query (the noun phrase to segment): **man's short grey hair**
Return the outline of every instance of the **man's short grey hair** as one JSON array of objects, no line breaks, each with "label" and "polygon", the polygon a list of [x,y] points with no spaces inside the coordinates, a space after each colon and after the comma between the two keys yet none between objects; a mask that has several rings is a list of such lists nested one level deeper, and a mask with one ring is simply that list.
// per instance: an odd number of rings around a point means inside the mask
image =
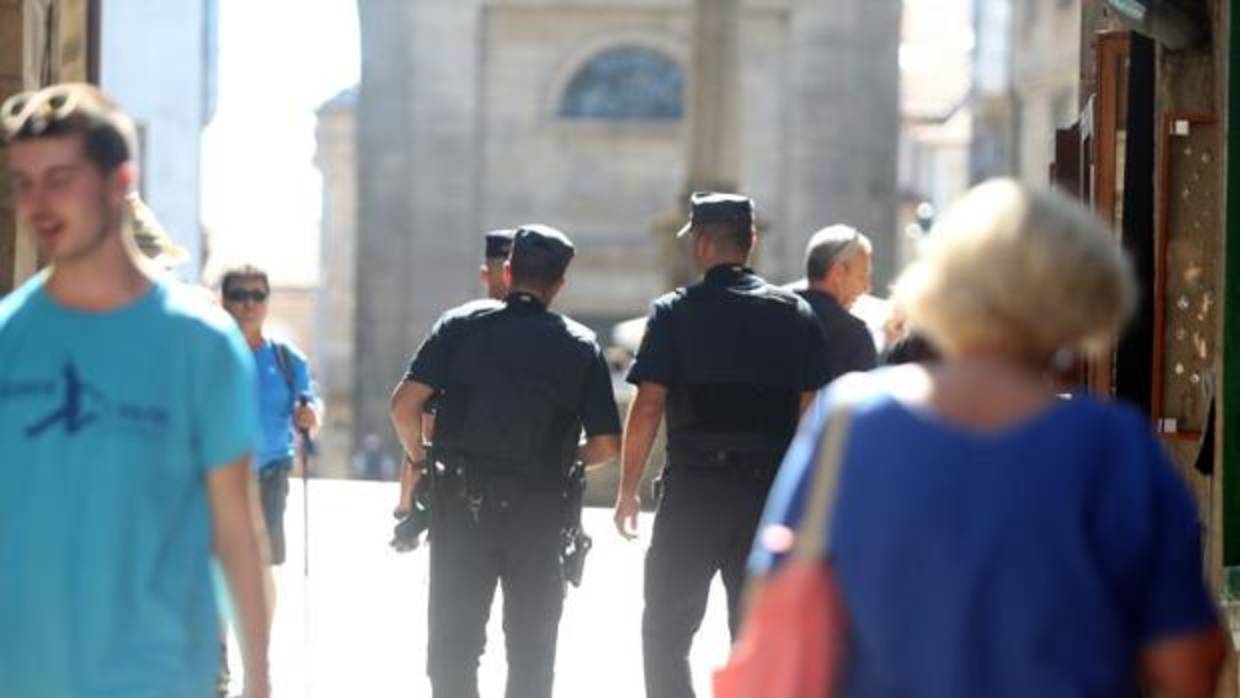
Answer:
[{"label": "man's short grey hair", "polygon": [[872,254],[873,246],[869,238],[850,226],[838,224],[819,229],[811,238],[806,249],[806,279],[816,280],[824,278],[834,264],[853,260],[859,253]]}]

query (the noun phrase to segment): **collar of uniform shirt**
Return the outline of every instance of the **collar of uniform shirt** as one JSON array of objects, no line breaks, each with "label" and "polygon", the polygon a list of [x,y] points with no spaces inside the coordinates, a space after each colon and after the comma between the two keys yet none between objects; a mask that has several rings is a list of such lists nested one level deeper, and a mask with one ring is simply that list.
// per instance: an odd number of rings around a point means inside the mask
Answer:
[{"label": "collar of uniform shirt", "polygon": [[708,282],[729,282],[739,277],[753,274],[752,270],[746,266],[728,263],[730,264],[720,264],[713,267],[706,272],[704,280]]},{"label": "collar of uniform shirt", "polygon": [[543,309],[547,306],[542,301],[532,294],[521,291],[509,292],[504,301],[509,305],[526,306],[536,307],[538,309]]}]

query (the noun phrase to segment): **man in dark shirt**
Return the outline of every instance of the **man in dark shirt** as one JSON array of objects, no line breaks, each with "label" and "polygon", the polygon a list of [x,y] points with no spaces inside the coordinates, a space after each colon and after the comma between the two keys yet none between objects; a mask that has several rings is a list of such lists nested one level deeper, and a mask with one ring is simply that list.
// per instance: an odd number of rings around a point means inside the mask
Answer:
[{"label": "man in dark shirt", "polygon": [[645,608],[642,625],[647,698],[693,697],[688,661],[690,644],[704,614],[712,577],[720,571],[727,591],[730,629],[735,637],[744,566],[771,480],[796,428],[800,412],[827,379],[825,341],[809,306],[795,295],[767,283],[746,266],[756,240],[751,199],[735,194],[693,194],[691,220],[679,235],[691,237],[693,260],[705,274],[701,283],[665,295],[654,302],[645,336],[627,380],[639,388],[629,415],[622,458],[623,469],[614,522],[623,537],[635,536],[639,508],[638,485],[657,431],[666,411],[668,436],[667,465],[661,479],[662,492],[645,569]]},{"label": "man in dark shirt", "polygon": [[807,288],[797,291],[811,306],[825,333],[830,381],[848,372],[872,370],[877,364],[877,353],[875,343],[865,323],[849,312],[856,300],[870,290],[872,245],[868,238],[851,227],[840,225],[833,225],[818,231],[812,237],[806,249],[806,272]]},{"label": "man in dark shirt", "polygon": [[607,365],[591,331],[547,308],[562,285],[574,246],[560,231],[532,224],[517,231],[505,273],[511,289],[504,300],[477,300],[445,313],[423,343],[393,397],[392,419],[409,459],[419,466],[426,457],[421,439],[424,403],[440,392],[436,414],[430,572],[429,675],[437,698],[477,697],[476,672],[485,641],[485,627],[497,582],[503,586],[509,698],[535,698],[551,696],[556,641],[563,597],[561,545],[565,480],[572,463],[601,464],[618,453],[620,425]]},{"label": "man in dark shirt", "polygon": [[[508,292],[508,283],[504,270],[512,246],[515,229],[498,229],[487,232],[484,237],[484,260],[479,269],[480,284],[490,299],[503,300]],[[413,498],[420,475],[411,465],[409,459],[404,459],[400,471],[400,490],[398,503],[394,513],[399,521],[411,514],[414,508]],[[401,524],[398,524],[393,546],[400,550],[410,550],[417,547],[416,535],[412,540],[402,540]],[[423,418],[424,434],[428,439],[433,433],[434,409],[432,400],[427,402],[427,410]]]}]

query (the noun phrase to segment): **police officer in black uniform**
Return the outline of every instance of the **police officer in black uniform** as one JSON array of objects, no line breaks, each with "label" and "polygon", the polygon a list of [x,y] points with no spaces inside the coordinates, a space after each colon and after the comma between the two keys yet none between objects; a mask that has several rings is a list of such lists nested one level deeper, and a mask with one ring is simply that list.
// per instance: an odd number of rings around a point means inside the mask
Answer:
[{"label": "police officer in black uniform", "polygon": [[485,628],[497,582],[502,585],[508,668],[507,698],[537,698],[551,696],[556,640],[564,593],[560,553],[566,475],[577,460],[591,465],[606,462],[618,452],[620,424],[606,362],[590,330],[547,309],[560,287],[575,248],[565,235],[547,226],[529,225],[517,230],[506,272],[511,290],[505,299],[473,301],[444,314],[417,352],[406,377],[393,396],[392,418],[409,457],[416,463],[426,458],[420,438],[424,402],[439,391],[432,470],[434,481],[430,554],[429,673],[436,698],[477,697],[476,671],[485,640]]},{"label": "police officer in black uniform", "polygon": [[[496,229],[486,233],[484,237],[484,258],[479,270],[479,279],[489,299],[502,300],[508,293],[508,283],[503,269],[511,251],[515,229]],[[405,531],[418,531],[418,526],[410,526],[404,519],[415,513],[415,492],[421,474],[413,468],[407,457],[402,463],[400,474],[400,491],[398,503],[394,513],[399,522],[392,543],[393,547],[402,552],[416,548],[418,544],[417,534],[410,536]],[[434,399],[427,402],[423,423],[425,440],[429,441],[433,431]]]},{"label": "police officer in black uniform", "polygon": [[498,229],[485,233],[484,261],[480,268],[480,280],[489,298],[500,300],[504,299],[509,291],[504,271],[504,266],[509,256],[512,247],[515,230],[507,229]]},{"label": "police officer in black uniform", "polygon": [[705,275],[700,283],[665,295],[654,302],[645,335],[627,380],[638,387],[625,432],[622,476],[614,520],[621,534],[631,539],[636,533],[639,482],[659,424],[666,412],[668,440],[667,465],[661,477],[662,492],[645,569],[645,610],[641,621],[647,698],[693,697],[688,658],[691,642],[703,616],[712,577],[720,571],[727,591],[730,629],[735,637],[745,563],[771,481],[795,431],[800,413],[827,379],[825,339],[807,302],[763,280],[746,266],[756,240],[751,199],[733,194],[697,193],[691,197],[691,219],[679,235],[691,237],[693,258]]}]

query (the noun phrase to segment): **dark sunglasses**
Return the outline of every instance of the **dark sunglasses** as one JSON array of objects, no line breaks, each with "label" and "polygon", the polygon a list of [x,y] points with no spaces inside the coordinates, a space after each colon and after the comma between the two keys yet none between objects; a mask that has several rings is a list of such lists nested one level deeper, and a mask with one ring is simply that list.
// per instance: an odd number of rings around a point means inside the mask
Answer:
[{"label": "dark sunglasses", "polygon": [[224,295],[226,300],[233,303],[243,303],[249,301],[256,303],[261,303],[266,301],[269,296],[269,292],[264,290],[255,290],[235,289],[227,291]]}]

